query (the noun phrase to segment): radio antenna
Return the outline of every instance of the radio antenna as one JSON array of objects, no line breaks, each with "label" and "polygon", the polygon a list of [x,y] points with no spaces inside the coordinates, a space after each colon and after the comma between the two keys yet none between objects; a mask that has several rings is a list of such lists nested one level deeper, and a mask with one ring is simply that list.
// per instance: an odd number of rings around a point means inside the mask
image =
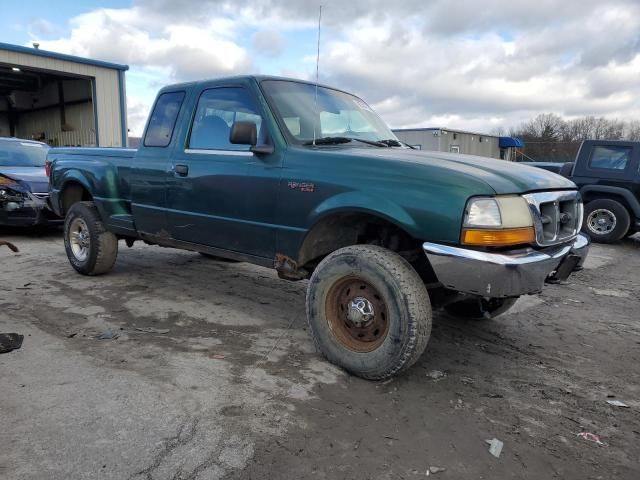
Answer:
[{"label": "radio antenna", "polygon": [[322,8],[322,4],[319,7],[318,29],[317,38],[317,47],[316,70],[315,95],[315,114],[313,134],[313,145],[316,145],[317,132],[317,128],[319,120],[318,94],[319,72],[319,64],[320,46],[321,30]]}]

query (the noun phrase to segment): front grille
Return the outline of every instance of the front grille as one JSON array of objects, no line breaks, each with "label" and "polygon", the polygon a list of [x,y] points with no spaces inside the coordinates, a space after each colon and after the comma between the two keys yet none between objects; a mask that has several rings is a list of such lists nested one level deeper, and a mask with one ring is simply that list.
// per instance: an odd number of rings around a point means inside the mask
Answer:
[{"label": "front grille", "polygon": [[48,193],[33,193],[34,196],[40,199],[47,199],[49,195]]},{"label": "front grille", "polygon": [[576,191],[560,191],[558,192],[540,192],[522,195],[530,206],[533,217],[537,244],[541,246],[550,246],[570,240],[576,236],[581,227],[583,212],[583,208],[580,194]]}]

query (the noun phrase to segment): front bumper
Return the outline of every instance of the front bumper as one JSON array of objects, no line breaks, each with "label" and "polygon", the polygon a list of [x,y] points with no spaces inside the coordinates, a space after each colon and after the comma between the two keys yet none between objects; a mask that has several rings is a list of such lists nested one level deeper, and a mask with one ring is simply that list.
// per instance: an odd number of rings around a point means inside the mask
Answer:
[{"label": "front bumper", "polygon": [[16,199],[3,199],[0,203],[0,225],[9,226],[30,226],[63,224],[63,219],[58,216],[50,209],[46,199],[37,197],[29,192],[26,198]]},{"label": "front bumper", "polygon": [[535,250],[530,248],[500,253],[494,253],[449,246],[427,242],[423,244],[423,249],[427,256],[439,281],[444,287],[460,292],[492,298],[513,297],[540,292],[545,282],[562,280],[575,270],[581,268],[588,253],[590,241],[586,235],[579,234],[571,243],[546,248],[542,250]]}]

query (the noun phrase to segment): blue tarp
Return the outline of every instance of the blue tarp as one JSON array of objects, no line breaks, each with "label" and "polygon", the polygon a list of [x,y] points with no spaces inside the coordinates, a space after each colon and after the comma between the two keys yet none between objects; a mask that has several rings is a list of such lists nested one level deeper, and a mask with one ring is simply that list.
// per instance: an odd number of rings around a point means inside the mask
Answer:
[{"label": "blue tarp", "polygon": [[499,147],[502,148],[510,148],[508,147],[522,148],[525,146],[523,141],[521,139],[514,137],[499,137]]}]

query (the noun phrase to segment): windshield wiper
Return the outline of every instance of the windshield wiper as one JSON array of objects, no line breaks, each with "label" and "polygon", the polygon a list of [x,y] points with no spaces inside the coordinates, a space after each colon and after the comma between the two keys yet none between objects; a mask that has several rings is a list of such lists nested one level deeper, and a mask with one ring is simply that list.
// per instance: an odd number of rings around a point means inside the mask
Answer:
[{"label": "windshield wiper", "polygon": [[329,136],[325,137],[321,137],[314,140],[305,141],[302,145],[314,145],[312,144],[320,145],[337,144],[348,143],[352,141],[352,139],[347,137],[332,137]]},{"label": "windshield wiper", "polygon": [[[386,143],[378,141],[372,141],[358,138],[354,137],[344,137],[339,136],[335,137],[320,137],[315,140],[315,145],[319,145],[342,144],[349,143],[353,141],[358,141],[370,145],[381,147],[389,147]],[[310,140],[303,143],[303,145],[314,145],[314,140]]]},{"label": "windshield wiper", "polygon": [[387,139],[385,140],[380,140],[379,142],[384,144],[390,147],[398,147],[405,146],[412,149],[416,148],[404,142],[399,141],[395,139]]}]

